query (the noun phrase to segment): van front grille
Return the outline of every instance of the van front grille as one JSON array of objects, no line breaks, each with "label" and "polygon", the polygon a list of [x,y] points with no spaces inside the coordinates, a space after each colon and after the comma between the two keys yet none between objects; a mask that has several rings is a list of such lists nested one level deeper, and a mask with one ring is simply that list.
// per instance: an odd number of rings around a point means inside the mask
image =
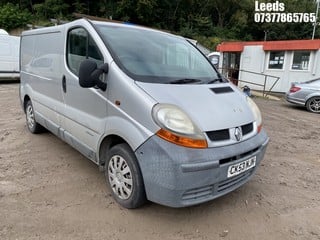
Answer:
[{"label": "van front grille", "polygon": [[249,151],[247,151],[241,154],[237,155],[227,158],[219,160],[219,164],[221,165],[232,162],[233,161],[235,161],[239,159],[244,158],[251,155],[257,151],[258,151],[259,147],[258,147],[256,148],[255,148]]},{"label": "van front grille", "polygon": [[[220,130],[210,131],[206,132],[206,133],[208,137],[211,141],[221,141],[230,140],[230,129],[222,129]],[[253,130],[253,123],[248,123],[250,124],[247,124],[240,126],[242,131],[243,136],[244,136],[252,132]]]},{"label": "van front grille", "polygon": [[207,132],[207,134],[208,136],[211,141],[218,141],[229,140],[230,138],[230,136],[229,129],[224,129],[222,130],[213,131]]},{"label": "van front grille", "polygon": [[253,123],[248,123],[250,124],[242,125],[241,127],[243,135],[249,134],[249,133],[253,131]]},{"label": "van front grille", "polygon": [[205,198],[213,194],[214,190],[214,185],[210,185],[208,186],[207,186],[199,188],[191,189],[185,192],[182,197],[182,200],[194,200],[202,198]]},{"label": "van front grille", "polygon": [[198,188],[196,188],[188,190],[182,195],[181,200],[187,202],[193,202],[191,201],[197,202],[202,199],[212,199],[216,197],[214,196],[219,196],[224,193],[226,193],[240,186],[245,183],[248,178],[253,174],[254,170],[255,169],[251,169],[247,171],[234,177],[226,179],[215,184],[210,185]]},{"label": "van front grille", "polygon": [[217,190],[218,193],[225,191],[242,183],[243,182],[253,173],[254,169],[252,169],[250,170],[245,172],[239,175],[229,179],[227,179],[218,183]]}]

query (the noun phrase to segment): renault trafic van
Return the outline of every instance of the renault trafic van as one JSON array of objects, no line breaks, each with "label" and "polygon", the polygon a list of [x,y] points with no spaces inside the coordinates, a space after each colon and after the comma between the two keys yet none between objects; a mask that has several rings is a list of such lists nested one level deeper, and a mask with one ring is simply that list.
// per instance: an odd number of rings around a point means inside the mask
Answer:
[{"label": "renault trafic van", "polygon": [[62,25],[23,32],[21,39],[21,74],[20,97],[26,116],[27,127],[33,133],[37,133],[46,128],[86,156],[104,170],[107,183],[116,201],[125,208],[136,208],[144,204],[146,200],[173,207],[182,207],[203,203],[235,190],[249,180],[256,170],[265,153],[268,142],[268,136],[263,128],[260,111],[254,102],[221,76],[206,57],[192,44],[184,38],[164,32],[132,25],[92,21],[82,19]]}]

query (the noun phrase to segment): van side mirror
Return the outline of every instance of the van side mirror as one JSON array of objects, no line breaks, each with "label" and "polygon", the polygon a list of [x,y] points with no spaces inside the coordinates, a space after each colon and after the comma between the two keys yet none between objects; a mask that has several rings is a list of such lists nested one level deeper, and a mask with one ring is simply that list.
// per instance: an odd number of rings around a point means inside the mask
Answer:
[{"label": "van side mirror", "polygon": [[100,75],[104,73],[108,73],[108,64],[106,63],[101,66],[98,68],[96,62],[92,60],[86,59],[80,64],[79,73],[79,83],[81,87],[86,88],[90,88],[96,86],[98,86],[101,90],[105,91],[107,87],[107,84],[103,82],[99,79]]}]

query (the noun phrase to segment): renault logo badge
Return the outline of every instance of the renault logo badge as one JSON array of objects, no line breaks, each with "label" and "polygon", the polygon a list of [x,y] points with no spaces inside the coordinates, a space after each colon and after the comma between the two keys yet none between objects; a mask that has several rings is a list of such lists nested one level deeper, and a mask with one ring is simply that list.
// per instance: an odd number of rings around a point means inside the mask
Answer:
[{"label": "renault logo badge", "polygon": [[234,135],[237,141],[241,141],[243,136],[242,131],[243,130],[239,127],[236,127],[235,130]]}]

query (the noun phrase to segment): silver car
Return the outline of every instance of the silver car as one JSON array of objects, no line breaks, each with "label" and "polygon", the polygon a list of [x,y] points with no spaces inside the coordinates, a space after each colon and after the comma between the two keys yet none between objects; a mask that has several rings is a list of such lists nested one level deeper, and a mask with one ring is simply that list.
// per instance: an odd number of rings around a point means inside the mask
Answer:
[{"label": "silver car", "polygon": [[290,89],[286,94],[286,99],[288,102],[304,106],[308,109],[308,111],[316,113],[320,113],[320,78],[316,79],[301,83],[293,83]]}]

